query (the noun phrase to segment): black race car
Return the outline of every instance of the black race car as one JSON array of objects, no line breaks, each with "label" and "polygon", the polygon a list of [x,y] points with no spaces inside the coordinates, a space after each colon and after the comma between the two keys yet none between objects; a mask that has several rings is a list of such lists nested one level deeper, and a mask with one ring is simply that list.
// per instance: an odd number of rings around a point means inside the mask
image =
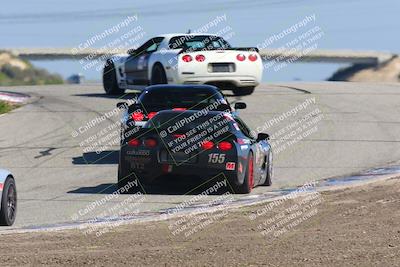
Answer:
[{"label": "black race car", "polygon": [[[233,109],[223,94],[219,90],[217,87],[209,85],[154,85],[146,88],[139,96],[135,104],[130,105],[127,110],[124,121],[125,125],[129,125],[142,126],[159,111],[164,110],[199,110],[211,105],[214,111],[228,111],[233,112],[234,110],[246,108],[246,104],[242,102],[236,102]],[[121,102],[116,105],[121,107],[127,103]]]},{"label": "black race car", "polygon": [[168,110],[160,111],[133,134],[122,142],[119,157],[118,184],[121,189],[137,179],[143,184],[152,182],[156,178],[169,174],[176,175],[194,175],[202,179],[208,179],[222,174],[228,181],[231,189],[234,193],[249,193],[255,185],[271,185],[272,173],[272,153],[268,134],[261,133],[255,138],[244,122],[236,115],[228,112],[218,111],[203,110]]}]

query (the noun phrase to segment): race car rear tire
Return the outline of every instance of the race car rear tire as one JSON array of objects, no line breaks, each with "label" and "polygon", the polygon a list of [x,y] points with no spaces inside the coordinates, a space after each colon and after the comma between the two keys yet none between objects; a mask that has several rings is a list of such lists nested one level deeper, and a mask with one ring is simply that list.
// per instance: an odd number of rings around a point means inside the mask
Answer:
[{"label": "race car rear tire", "polygon": [[232,188],[233,186],[233,193],[242,194],[246,194],[251,192],[254,186],[254,158],[252,153],[250,151],[248,158],[244,180],[242,184],[239,184],[233,183]]},{"label": "race car rear tire", "polygon": [[116,74],[116,69],[114,64],[109,60],[107,60],[103,72],[103,86],[105,91],[107,95],[114,95],[123,94],[125,90],[120,88],[119,88],[117,79]]},{"label": "race car rear tire", "polygon": [[118,190],[119,188],[121,194],[124,194],[135,193],[139,191],[140,191],[140,185],[138,182],[138,186],[132,186],[126,187],[129,189],[127,190],[123,190],[130,182],[132,183],[135,181],[136,177],[133,172],[129,169],[124,167],[124,166],[120,164],[118,168]]},{"label": "race car rear tire", "polygon": [[152,85],[161,84],[168,84],[165,71],[162,65],[156,63],[153,68],[152,70],[151,83]]},{"label": "race car rear tire", "polygon": [[265,163],[266,165],[266,176],[265,181],[260,185],[266,186],[270,186],[272,185],[273,167],[273,157],[272,150],[270,149],[267,162]]},{"label": "race car rear tire", "polygon": [[254,92],[255,88],[256,87],[238,87],[232,90],[234,95],[237,96],[241,96],[250,95]]},{"label": "race car rear tire", "polygon": [[14,177],[8,176],[3,186],[3,189],[1,198],[2,198],[0,210],[0,225],[3,226],[11,226],[14,222],[16,217],[17,207],[17,194],[15,182]]}]

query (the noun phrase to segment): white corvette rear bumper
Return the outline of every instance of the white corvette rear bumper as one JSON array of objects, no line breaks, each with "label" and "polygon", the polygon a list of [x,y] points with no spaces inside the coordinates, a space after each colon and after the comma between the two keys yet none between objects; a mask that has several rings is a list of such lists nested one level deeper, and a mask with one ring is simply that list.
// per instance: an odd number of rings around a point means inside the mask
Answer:
[{"label": "white corvette rear bumper", "polygon": [[180,61],[175,69],[170,69],[170,75],[166,75],[170,78],[169,83],[190,84],[212,84],[223,88],[220,89],[229,89],[229,87],[257,87],[261,82],[263,67],[260,56],[255,62],[246,61],[242,62],[238,62],[232,55],[221,58],[216,57],[212,58],[212,54],[207,56],[207,58],[211,58],[210,61],[200,62],[186,62]]},{"label": "white corvette rear bumper", "polygon": [[230,84],[236,87],[258,86],[260,82],[256,77],[252,76],[245,76],[231,75],[211,76],[213,77],[208,76],[204,76],[186,75],[186,78],[185,76],[181,77],[181,78],[179,83],[186,84],[199,84],[214,83],[218,84],[219,83],[224,84],[222,83]]}]

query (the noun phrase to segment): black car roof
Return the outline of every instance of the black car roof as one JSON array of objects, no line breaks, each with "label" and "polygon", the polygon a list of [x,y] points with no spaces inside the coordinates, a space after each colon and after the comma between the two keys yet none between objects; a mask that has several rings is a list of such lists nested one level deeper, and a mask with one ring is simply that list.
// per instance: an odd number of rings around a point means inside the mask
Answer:
[{"label": "black car roof", "polygon": [[[202,110],[161,110],[163,111],[159,111],[156,116],[159,114],[176,114],[177,116],[180,114],[185,114],[188,116],[192,115],[196,113],[202,114],[201,111]],[[206,115],[214,116],[221,113],[224,113],[230,116],[235,117],[237,117],[236,116],[228,112],[222,111],[207,111]]]},{"label": "black car roof", "polygon": [[209,93],[214,94],[217,92],[219,92],[219,90],[217,87],[210,85],[179,85],[165,84],[161,84],[159,85],[154,85],[146,87],[147,88],[143,91],[145,92],[146,91],[150,92],[151,91],[163,90],[174,89],[183,89],[181,90],[189,89],[193,89],[198,90],[211,92]]}]

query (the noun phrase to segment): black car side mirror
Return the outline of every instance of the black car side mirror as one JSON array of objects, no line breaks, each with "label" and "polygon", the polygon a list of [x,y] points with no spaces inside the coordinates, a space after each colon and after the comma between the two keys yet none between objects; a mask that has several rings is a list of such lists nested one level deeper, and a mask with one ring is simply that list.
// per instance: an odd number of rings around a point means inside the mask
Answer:
[{"label": "black car side mirror", "polygon": [[265,133],[259,133],[257,137],[257,142],[264,140],[269,140],[270,138],[269,134]]},{"label": "black car side mirror", "polygon": [[116,107],[122,109],[123,108],[127,108],[128,104],[125,102],[118,102],[116,105]]},{"label": "black car side mirror", "polygon": [[235,102],[234,108],[237,109],[246,109],[247,106],[246,103],[242,102],[237,102],[236,104]]}]

